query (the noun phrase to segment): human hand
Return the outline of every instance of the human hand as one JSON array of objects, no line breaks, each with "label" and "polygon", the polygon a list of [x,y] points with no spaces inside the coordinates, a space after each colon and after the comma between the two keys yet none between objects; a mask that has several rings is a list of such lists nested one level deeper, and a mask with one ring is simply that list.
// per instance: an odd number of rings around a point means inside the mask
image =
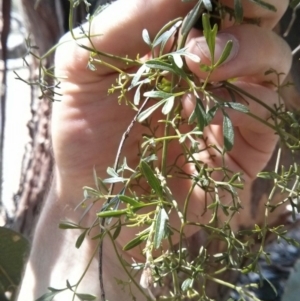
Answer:
[{"label": "human hand", "polygon": [[[82,186],[94,186],[92,171],[96,167],[98,177],[106,178],[106,168],[113,165],[120,138],[136,114],[128,107],[118,106],[115,94],[107,95],[107,91],[115,81],[117,74],[104,66],[97,66],[98,70],[92,72],[86,68],[89,58],[89,52],[83,49],[75,42],[66,42],[59,47],[56,56],[56,75],[62,77],[61,87],[62,101],[53,105],[52,134],[53,150],[56,164],[54,189],[60,202],[51,202],[52,215],[67,218],[69,213],[74,218],[73,213],[63,211],[66,206],[74,208],[82,198]],[[290,51],[287,45],[271,31],[282,15],[289,1],[273,0],[269,2],[277,7],[277,13],[266,10],[250,2],[244,2],[245,17],[261,18],[261,26],[247,25],[231,26],[228,21],[217,38],[217,48],[222,49],[227,41],[232,39],[234,43],[231,60],[219,67],[211,76],[211,81],[219,81],[236,78],[235,85],[262,100],[270,106],[276,103],[278,96],[275,90],[265,82],[275,80],[274,74],[264,75],[271,67],[279,72],[287,73],[291,63]],[[92,34],[99,35],[93,38],[93,46],[98,50],[116,55],[135,58],[137,54],[146,55],[148,50],[141,37],[142,30],[146,28],[152,37],[168,21],[184,15],[190,10],[194,2],[185,3],[173,0],[147,1],[126,1],[119,0],[106,9],[92,23]],[[227,111],[235,127],[235,140],[233,149],[226,155],[226,164],[231,171],[244,173],[245,187],[240,195],[245,209],[241,217],[249,222],[247,210],[251,185],[257,173],[263,168],[270,157],[275,146],[277,139],[272,130],[251,118],[236,112]],[[188,219],[205,223],[210,219],[209,213],[201,216],[204,210],[204,192],[199,188],[195,188],[189,206]],[[144,131],[143,127],[136,125],[125,144],[123,152],[130,167],[138,164],[137,151],[137,143]],[[213,144],[222,149],[223,140],[221,116],[216,116],[212,124],[205,129],[206,145]],[[205,44],[200,32],[193,30],[189,38],[188,51],[198,55],[203,62],[208,62],[209,58],[205,54]],[[199,160],[213,167],[221,166],[222,157],[211,147],[208,151],[199,153]],[[175,179],[169,183],[174,196],[178,199],[184,198],[192,182]],[[249,110],[264,120],[269,118],[268,111],[247,98]],[[196,101],[187,95],[183,100],[183,114],[190,116]],[[189,68],[201,79],[206,79],[206,74],[200,71],[198,64],[187,60]],[[118,241],[121,246],[134,235],[128,231],[122,231]],[[180,147],[174,145],[168,153],[168,160],[173,160],[181,151]],[[185,165],[185,171],[191,175],[195,172],[193,165]],[[60,254],[70,252],[64,243],[59,250]],[[56,274],[63,270],[58,260],[54,259],[57,264]],[[140,255],[136,249],[129,254],[137,259]],[[96,274],[97,266],[92,264],[92,275]],[[90,46],[88,41],[78,40],[78,43]],[[219,89],[219,94],[226,99],[228,95]],[[109,61],[121,68],[125,66],[115,61]],[[232,229],[238,227],[239,221],[235,219]],[[96,211],[92,210],[89,214],[92,221]],[[231,0],[223,0],[222,3],[233,5]],[[71,242],[69,234],[62,238]],[[72,275],[72,268],[63,266]],[[192,234],[195,229],[191,229],[186,235]],[[49,221],[53,224],[58,218]],[[70,34],[63,39],[70,39]],[[199,141],[201,146],[205,141]],[[49,202],[44,210],[49,208]]]}]

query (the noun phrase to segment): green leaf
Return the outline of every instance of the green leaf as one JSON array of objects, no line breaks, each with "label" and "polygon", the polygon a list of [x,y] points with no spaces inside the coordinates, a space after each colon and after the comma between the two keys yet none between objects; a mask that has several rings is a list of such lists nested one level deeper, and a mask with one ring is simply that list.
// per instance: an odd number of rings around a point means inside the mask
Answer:
[{"label": "green leaf", "polygon": [[160,181],[158,180],[153,171],[150,167],[146,162],[142,160],[140,163],[140,169],[142,173],[146,178],[148,183],[158,196],[162,197],[163,193]]},{"label": "green leaf", "polygon": [[145,43],[151,47],[151,40],[148,32],[147,29],[143,29],[142,33],[142,37]]},{"label": "green leaf", "polygon": [[60,293],[60,291],[58,292],[48,292],[43,295],[34,301],[52,301],[56,295]]},{"label": "green leaf", "polygon": [[75,223],[67,221],[62,221],[64,222],[60,222],[59,225],[59,229],[82,229],[82,227]]},{"label": "green leaf", "polygon": [[249,108],[246,106],[240,103],[232,102],[226,102],[222,104],[224,105],[223,106],[227,108],[231,108],[232,109],[243,113],[247,113],[249,112]]},{"label": "green leaf", "polygon": [[243,19],[243,7],[241,1],[242,0],[234,0],[234,9],[235,19],[236,23],[242,23]]},{"label": "green leaf", "polygon": [[169,219],[167,214],[164,208],[160,208],[159,212],[158,212],[155,224],[154,246],[154,248],[158,249],[160,247],[162,240],[165,236],[165,234],[167,227],[166,227],[168,219]]},{"label": "green leaf", "polygon": [[214,117],[219,108],[219,107],[220,106],[216,105],[210,109],[207,113],[206,116],[207,124],[210,124],[211,121]]},{"label": "green leaf", "polygon": [[176,96],[172,96],[170,97],[166,99],[165,98],[165,103],[162,109],[162,113],[165,115],[167,115],[172,109],[174,105],[175,97]]},{"label": "green leaf", "polygon": [[232,149],[234,142],[234,129],[231,121],[228,115],[224,113],[223,118],[223,130],[224,142],[224,146],[226,151],[230,151]]},{"label": "green leaf", "polygon": [[181,289],[184,291],[186,291],[192,287],[193,283],[193,279],[191,278],[187,278],[187,280],[186,278],[182,284]]},{"label": "green leaf", "polygon": [[113,183],[117,183],[126,181],[127,180],[122,177],[114,177],[112,178],[108,178],[103,180],[103,183],[109,184]]},{"label": "green leaf", "polygon": [[167,63],[157,59],[152,59],[154,60],[149,60],[144,64],[148,67],[153,69],[157,69],[167,71],[174,73],[174,69],[171,65]]},{"label": "green leaf", "polygon": [[207,122],[205,110],[201,99],[197,98],[196,101],[196,105],[194,110],[197,118],[198,129],[201,131],[203,131],[204,127],[207,126]]},{"label": "green leaf", "polygon": [[186,36],[190,31],[196,23],[201,15],[201,14],[203,10],[201,8],[202,0],[199,0],[195,6],[193,8],[188,14],[184,20],[183,25],[182,23],[181,34],[182,36]]},{"label": "green leaf", "polygon": [[82,232],[79,236],[76,241],[76,245],[75,243],[76,248],[80,248],[80,247],[82,244],[84,240],[87,233],[87,230],[86,230]]},{"label": "green leaf", "polygon": [[216,23],[213,28],[211,28],[210,21],[208,14],[203,14],[202,17],[203,28],[204,28],[203,32],[209,49],[211,57],[211,63],[214,64],[215,42],[216,36],[217,35],[218,27]]},{"label": "green leaf", "polygon": [[156,36],[153,42],[152,47],[153,48],[161,44],[160,54],[161,53],[162,53],[165,46],[167,42],[170,38],[178,29],[182,23],[182,20],[180,20],[175,23],[174,22],[174,21],[169,22],[158,34],[160,35],[158,36]]},{"label": "green leaf", "polygon": [[217,62],[214,66],[214,68],[218,67],[219,66],[226,61],[226,60],[229,56],[233,46],[233,42],[234,41],[231,40],[227,41],[227,42],[221,55]]},{"label": "green leaf", "polygon": [[259,5],[264,8],[272,11],[276,12],[277,10],[275,6],[271,4],[261,0],[247,0],[249,1]]},{"label": "green leaf", "polygon": [[127,251],[139,245],[148,238],[149,230],[145,233],[144,234],[144,231],[142,235],[139,235],[127,243],[123,248],[124,251]]},{"label": "green leaf", "polygon": [[29,251],[29,242],[20,234],[10,229],[4,227],[0,227],[0,286],[6,291],[11,291],[18,286],[20,282],[25,261]]},{"label": "green leaf", "polygon": [[206,9],[209,11],[212,11],[213,7],[211,1],[212,0],[202,0]]},{"label": "green leaf", "polygon": [[123,202],[130,205],[130,206],[135,207],[142,205],[140,204],[144,204],[143,202],[139,202],[132,198],[125,195],[119,195],[119,199]]},{"label": "green leaf", "polygon": [[97,213],[97,216],[101,218],[116,217],[122,216],[123,215],[127,213],[127,209],[123,209],[121,210],[114,210],[104,211]]},{"label": "green leaf", "polygon": [[180,55],[176,53],[175,53],[173,54],[172,55],[173,59],[175,64],[176,64],[178,68],[182,68],[183,66],[183,61]]},{"label": "green leaf", "polygon": [[129,88],[129,90],[134,87],[139,83],[140,79],[144,72],[146,72],[148,68],[144,63],[138,70],[135,74],[132,80],[131,84]]},{"label": "green leaf", "polygon": [[290,6],[292,9],[296,8],[296,7],[300,2],[300,0],[291,0],[290,2]]},{"label": "green leaf", "polygon": [[174,95],[173,94],[161,91],[147,91],[149,92],[145,92],[144,95],[145,97],[154,98],[161,98],[165,99],[170,97]]},{"label": "green leaf", "polygon": [[164,100],[163,98],[162,100],[158,102],[152,106],[145,110],[140,113],[137,119],[139,123],[140,122],[141,122],[148,118],[156,109],[166,102],[165,98]]},{"label": "green leaf", "polygon": [[276,179],[280,179],[280,175],[275,172],[271,171],[267,172],[259,172],[257,176],[257,177],[265,179],[272,179],[272,180]]},{"label": "green leaf", "polygon": [[117,238],[119,235],[121,231],[121,223],[119,219],[118,224],[118,225],[114,232],[112,237],[113,237],[114,240],[117,239]]},{"label": "green leaf", "polygon": [[85,301],[89,301],[96,300],[96,296],[88,294],[83,294],[77,293],[75,294],[80,300]]},{"label": "green leaf", "polygon": [[108,167],[107,170],[108,175],[112,176],[113,177],[118,177],[119,176],[117,172],[116,172],[114,168]]}]

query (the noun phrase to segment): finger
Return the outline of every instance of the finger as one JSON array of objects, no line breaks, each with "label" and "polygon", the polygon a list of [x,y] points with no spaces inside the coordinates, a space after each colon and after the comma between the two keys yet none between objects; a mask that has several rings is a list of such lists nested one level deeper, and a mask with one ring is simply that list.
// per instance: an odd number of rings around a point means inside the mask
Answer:
[{"label": "finger", "polygon": [[[120,0],[115,2],[94,18],[91,24],[91,32],[93,47],[99,51],[115,55],[134,59],[139,55],[141,56],[150,51],[149,46],[142,40],[142,33],[143,29],[147,29],[152,40],[158,31],[168,22],[178,17],[184,17],[191,9],[195,5],[195,1],[184,2],[180,0]],[[75,70],[81,69],[85,70],[90,53],[84,49],[80,48],[77,44],[73,43],[66,43],[58,49],[60,58],[62,55],[65,60],[64,65]],[[76,42],[91,47],[90,42],[86,39],[80,39]],[[98,74],[102,74],[106,72],[107,68],[98,69]],[[71,39],[70,33],[63,38],[63,42]],[[118,67],[121,64],[114,60],[113,64]],[[85,24],[85,29],[89,30],[89,24]],[[77,58],[76,62],[73,62],[73,57]]]},{"label": "finger", "polygon": [[[244,18],[254,19],[257,20],[260,26],[271,29],[276,25],[286,10],[288,6],[288,0],[273,0],[263,1],[275,7],[277,11],[270,10],[254,2],[255,1],[242,0],[243,8]],[[221,3],[231,8],[234,8],[234,2],[231,0],[221,0]],[[225,28],[229,26],[225,24]],[[229,23],[233,22],[226,22]]]},{"label": "finger", "polygon": [[[285,41],[271,31],[253,25],[245,24],[239,26],[235,26],[222,31],[217,35],[215,51],[215,63],[218,60],[226,44],[230,39],[233,43],[233,47],[227,60],[212,73],[210,77],[210,81],[222,81],[231,78],[244,77],[246,81],[257,83],[270,82],[277,84],[277,75],[273,73],[266,75],[266,71],[272,69],[279,73],[285,74],[280,77],[280,83],[284,80],[285,76],[290,70],[292,60],[291,51],[289,47]],[[188,51],[199,56],[202,64],[211,65],[211,57],[204,37],[199,37],[196,30],[191,33],[191,39],[188,45]],[[207,77],[208,73],[201,71],[199,65],[187,59],[188,67],[199,77],[203,79]]]}]

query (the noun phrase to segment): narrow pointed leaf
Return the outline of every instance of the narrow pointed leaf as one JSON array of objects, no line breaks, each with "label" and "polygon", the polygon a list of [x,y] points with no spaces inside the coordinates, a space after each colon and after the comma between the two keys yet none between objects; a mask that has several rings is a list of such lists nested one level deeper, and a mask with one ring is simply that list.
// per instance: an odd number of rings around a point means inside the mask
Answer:
[{"label": "narrow pointed leaf", "polygon": [[173,94],[161,91],[147,91],[149,92],[145,92],[144,95],[145,97],[154,98],[163,98],[165,99],[170,97],[174,95]]},{"label": "narrow pointed leaf", "polygon": [[54,298],[59,292],[48,292],[46,293],[34,301],[52,301]]},{"label": "narrow pointed leaf", "polygon": [[225,104],[224,102],[224,107],[230,108],[237,111],[244,113],[248,113],[249,112],[249,108],[246,106],[240,103],[232,102],[226,102]]},{"label": "narrow pointed leaf", "polygon": [[143,242],[148,238],[148,234],[149,230],[148,231],[146,234],[144,232],[143,234],[138,236],[127,243],[123,248],[124,251],[127,251],[139,245]]},{"label": "narrow pointed leaf", "polygon": [[219,59],[215,65],[214,66],[214,67],[218,67],[219,66],[226,61],[226,60],[229,56],[233,46],[233,41],[231,40],[229,40],[226,44],[222,53]]},{"label": "narrow pointed leaf", "polygon": [[160,182],[155,175],[153,171],[150,167],[145,161],[141,161],[140,165],[140,169],[142,173],[146,178],[148,183],[158,196],[162,196],[162,188]]},{"label": "narrow pointed leaf", "polygon": [[204,127],[207,126],[207,118],[203,104],[201,100],[202,99],[197,99],[196,105],[195,108],[195,114],[197,119],[198,129],[201,131],[203,131]]},{"label": "narrow pointed leaf", "polygon": [[171,56],[173,56],[174,61],[178,68],[182,68],[183,64],[183,61],[180,55],[175,53]]},{"label": "narrow pointed leaf", "polygon": [[186,36],[197,22],[201,14],[202,10],[201,8],[202,0],[200,0],[188,14],[184,20],[181,30],[181,32],[182,36]]},{"label": "narrow pointed leaf", "polygon": [[167,115],[172,109],[174,105],[175,97],[176,96],[173,96],[169,97],[169,98],[164,101],[166,101],[162,109],[162,113],[165,115]]},{"label": "narrow pointed leaf", "polygon": [[234,129],[231,121],[227,114],[224,114],[223,117],[223,130],[224,142],[224,146],[226,151],[230,151],[232,149],[234,142]]},{"label": "narrow pointed leaf", "polygon": [[75,223],[67,221],[62,221],[64,222],[60,222],[59,225],[59,229],[82,229],[82,227]]},{"label": "narrow pointed leaf", "polygon": [[137,117],[138,122],[141,122],[148,118],[155,110],[163,104],[165,103],[165,99],[164,99],[160,101],[149,108],[143,111],[139,114],[138,119]]},{"label": "narrow pointed leaf", "polygon": [[242,23],[243,19],[243,7],[241,1],[242,0],[234,0],[234,10],[236,24],[237,23],[239,24]]},{"label": "narrow pointed leaf", "polygon": [[173,66],[165,62],[158,60],[152,59],[154,60],[150,60],[145,63],[149,68],[162,70],[167,71],[174,73],[174,68],[171,67]]},{"label": "narrow pointed leaf", "polygon": [[127,209],[122,209],[124,210],[116,210],[104,211],[97,213],[97,216],[103,218],[114,217],[118,217],[123,215],[127,213]]},{"label": "narrow pointed leaf", "polygon": [[132,198],[125,195],[119,195],[119,199],[123,202],[132,206],[135,207],[140,205],[144,203],[143,202],[139,202]]},{"label": "narrow pointed leaf", "polygon": [[166,231],[167,227],[168,216],[164,208],[160,208],[160,209],[157,215],[155,226],[154,245],[155,248],[158,249],[160,247],[162,240],[165,236]]},{"label": "narrow pointed leaf", "polygon": [[144,72],[146,72],[148,68],[144,63],[138,70],[135,74],[132,80],[131,84],[129,88],[130,89],[136,86],[138,83],[140,79]]},{"label": "narrow pointed leaf", "polygon": [[84,240],[87,233],[87,230],[86,230],[82,232],[78,238],[75,245],[77,247],[75,248],[80,248],[80,247],[82,244]]},{"label": "narrow pointed leaf", "polygon": [[96,296],[95,296],[88,294],[83,294],[77,293],[75,294],[80,300],[85,301],[89,301],[96,300]]},{"label": "narrow pointed leaf", "polygon": [[212,6],[211,0],[202,0],[206,9],[209,11],[212,11],[213,7]]},{"label": "narrow pointed leaf", "polygon": [[152,42],[151,44],[151,40],[148,32],[147,29],[143,29],[142,34],[143,39],[146,44],[150,46],[151,46]]},{"label": "narrow pointed leaf", "polygon": [[118,225],[115,231],[114,232],[113,236],[112,236],[114,240],[117,239],[117,238],[119,235],[121,231],[121,223],[119,219],[118,224]]},{"label": "narrow pointed leaf", "polygon": [[275,6],[271,4],[261,0],[248,0],[250,1],[261,6],[262,7],[269,10],[276,12],[277,10]]}]

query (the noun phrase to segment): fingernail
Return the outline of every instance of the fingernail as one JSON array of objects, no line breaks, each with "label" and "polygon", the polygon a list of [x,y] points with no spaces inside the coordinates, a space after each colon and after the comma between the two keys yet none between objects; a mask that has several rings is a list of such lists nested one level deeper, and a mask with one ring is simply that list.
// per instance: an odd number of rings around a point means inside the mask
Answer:
[{"label": "fingernail", "polygon": [[[214,58],[215,64],[221,56],[225,47],[227,43],[230,39],[233,43],[233,45],[231,51],[228,57],[223,63],[222,65],[223,65],[236,57],[237,54],[239,49],[239,43],[237,39],[232,35],[227,33],[220,33],[216,36]],[[205,39],[205,37],[200,37],[196,43],[202,53],[202,55],[206,57],[209,61],[211,61],[211,57],[209,49]]]}]

